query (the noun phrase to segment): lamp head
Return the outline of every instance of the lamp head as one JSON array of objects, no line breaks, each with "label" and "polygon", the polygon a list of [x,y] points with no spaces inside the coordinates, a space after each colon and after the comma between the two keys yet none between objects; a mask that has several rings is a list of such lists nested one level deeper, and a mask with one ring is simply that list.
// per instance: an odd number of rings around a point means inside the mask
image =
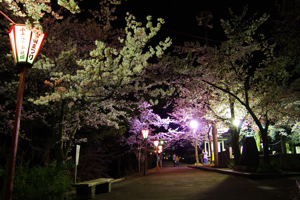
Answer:
[{"label": "lamp head", "polygon": [[10,29],[8,33],[10,38],[12,50],[15,62],[15,64],[22,63],[26,63],[30,65],[32,65],[34,62],[37,56],[43,42],[45,35],[45,33],[40,34],[38,30],[37,29],[31,30],[27,29],[25,24],[13,24]]},{"label": "lamp head", "polygon": [[147,129],[143,129],[142,132],[143,138],[146,139],[148,138],[149,130]]},{"label": "lamp head", "polygon": [[196,120],[192,120],[190,123],[190,127],[193,129],[197,129],[198,125],[198,122]]}]

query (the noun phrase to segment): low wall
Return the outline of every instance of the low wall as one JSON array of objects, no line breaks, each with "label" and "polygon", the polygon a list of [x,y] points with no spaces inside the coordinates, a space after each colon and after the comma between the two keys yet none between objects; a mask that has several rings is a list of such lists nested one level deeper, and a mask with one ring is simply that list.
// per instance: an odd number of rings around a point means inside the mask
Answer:
[{"label": "low wall", "polygon": [[[278,164],[280,169],[284,171],[293,171],[300,172],[300,154],[279,154],[275,155],[270,155],[270,162],[273,163]],[[263,156],[260,156],[260,161],[262,164],[263,160]]]}]

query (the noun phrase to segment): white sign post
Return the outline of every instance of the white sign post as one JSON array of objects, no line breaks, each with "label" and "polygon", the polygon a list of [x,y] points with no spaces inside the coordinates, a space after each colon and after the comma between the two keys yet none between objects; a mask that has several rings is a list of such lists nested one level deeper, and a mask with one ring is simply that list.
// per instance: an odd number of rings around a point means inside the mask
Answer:
[{"label": "white sign post", "polygon": [[80,149],[80,145],[76,145],[76,151],[75,166],[75,178],[74,182],[76,183],[77,175],[77,166],[79,163],[79,159]]},{"label": "white sign post", "polygon": [[80,164],[79,163],[79,159],[80,149],[80,145],[76,145],[76,165]]}]

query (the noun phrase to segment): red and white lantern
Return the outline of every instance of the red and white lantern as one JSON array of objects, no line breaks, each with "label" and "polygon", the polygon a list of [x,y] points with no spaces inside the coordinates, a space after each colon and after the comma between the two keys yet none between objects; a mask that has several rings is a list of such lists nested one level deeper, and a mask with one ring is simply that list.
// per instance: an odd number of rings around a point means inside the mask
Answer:
[{"label": "red and white lantern", "polygon": [[37,56],[43,42],[45,35],[45,33],[40,34],[38,30],[36,29],[33,31],[26,28],[26,25],[22,24],[13,24],[10,29],[8,33],[9,33],[10,40],[12,48],[15,64],[20,63],[26,63],[33,64]]}]

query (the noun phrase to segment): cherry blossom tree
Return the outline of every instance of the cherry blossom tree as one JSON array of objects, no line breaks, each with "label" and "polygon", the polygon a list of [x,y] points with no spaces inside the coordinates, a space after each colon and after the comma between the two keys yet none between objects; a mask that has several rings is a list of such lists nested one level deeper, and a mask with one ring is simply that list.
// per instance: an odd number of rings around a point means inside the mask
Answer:
[{"label": "cherry blossom tree", "polygon": [[[159,115],[154,113],[152,107],[152,105],[145,101],[141,103],[141,104],[137,109],[136,115],[132,117],[129,121],[130,126],[129,133],[132,134],[128,137],[123,137],[122,141],[123,145],[125,145],[129,146],[129,152],[134,152],[135,155],[138,161],[138,170],[140,173],[141,153],[142,149],[144,140],[142,135],[141,133],[142,129],[148,129],[149,131],[148,139],[146,140],[152,141],[156,139],[161,139],[159,138],[160,134],[156,135],[153,133],[157,130],[154,129],[157,128],[163,127],[167,130],[170,121],[168,118],[164,119],[162,119]],[[147,143],[152,145],[153,146],[152,142]]]},{"label": "cherry blossom tree", "polygon": [[[185,47],[184,51],[192,51],[200,65],[197,70],[199,75],[195,78],[205,83],[216,91],[227,94],[229,99],[229,103],[231,112],[231,121],[233,122],[235,116],[233,111],[235,102],[242,105],[252,118],[259,130],[263,140],[264,150],[264,163],[269,164],[268,128],[271,122],[278,119],[278,111],[285,112],[282,108],[282,103],[279,98],[283,91],[279,84],[285,77],[281,75],[285,73],[285,69],[278,65],[274,64],[274,45],[270,44],[265,38],[263,34],[259,34],[259,27],[268,20],[268,15],[264,14],[261,18],[255,15],[251,18],[246,20],[246,10],[239,16],[235,15],[230,11],[232,19],[226,21],[221,20],[227,40],[223,42],[218,46],[214,47],[203,47],[198,44],[192,44]],[[231,131],[235,129],[232,124]]]},{"label": "cherry blossom tree", "polygon": [[[111,15],[112,11],[108,10],[107,4],[101,4],[104,8],[98,12],[95,11],[90,14],[96,18],[100,18],[98,22],[94,20],[88,19],[84,22],[79,22],[74,16],[58,21],[53,18],[44,17],[41,23],[48,34],[43,44],[43,50],[40,54],[40,58],[29,72],[26,81],[26,91],[23,106],[25,108],[22,112],[22,125],[25,119],[30,118],[37,121],[41,120],[39,124],[43,124],[44,140],[38,144],[45,144],[38,147],[33,147],[46,154],[43,158],[49,161],[49,155],[54,144],[57,159],[61,161],[66,159],[69,151],[71,150],[73,142],[80,142],[73,139],[75,134],[83,125],[91,123],[89,118],[84,116],[91,116],[89,112],[89,108],[82,105],[77,102],[72,108],[67,107],[67,103],[63,101],[51,103],[51,104],[37,107],[33,104],[28,102],[30,96],[32,101],[45,93],[45,91],[50,92],[54,90],[60,90],[60,81],[49,82],[51,73],[58,71],[63,71],[66,73],[73,73],[78,69],[82,69],[76,65],[76,59],[88,57],[90,51],[94,49],[94,42],[96,39],[105,41],[108,37],[112,44],[116,44],[118,30],[112,30],[110,26],[110,21],[114,19]],[[7,93],[14,91],[17,86],[17,80],[12,81],[8,78],[4,83],[1,91],[6,97],[11,97],[11,106],[1,107],[7,111],[2,113],[7,116],[15,107],[14,102],[15,96]],[[2,35],[6,38],[3,40],[4,45],[9,46],[9,40],[6,32]],[[10,124],[12,113],[9,117],[4,118],[10,121],[5,122],[6,130],[12,127],[6,127]],[[22,135],[30,141],[41,141],[41,136],[39,139],[30,137]],[[21,133],[29,132],[24,124],[21,129]],[[13,67],[9,68],[7,66],[1,69],[14,69]],[[9,50],[10,46],[2,49]],[[17,72],[17,68],[15,71],[9,70],[13,73]],[[39,126],[35,126],[37,132]],[[1,104],[8,105],[8,102]],[[7,55],[11,57],[11,53]],[[13,66],[13,62],[9,63]],[[7,75],[2,77],[8,77]]]},{"label": "cherry blossom tree", "polygon": [[273,34],[272,38],[277,44],[275,52],[276,58],[276,65],[280,66],[286,70],[282,75],[284,78],[281,87],[283,88],[284,92],[281,93],[281,103],[282,107],[286,109],[286,112],[278,113],[282,119],[272,124],[272,137],[278,134],[284,137],[288,138],[290,144],[293,145],[299,143],[299,135],[300,133],[298,129],[299,113],[299,88],[300,84],[299,77],[299,59],[297,55],[299,54],[299,43],[300,41],[296,35],[299,35],[299,27],[297,23],[299,19],[299,10],[296,8],[300,5],[298,0],[294,0],[290,2],[280,1],[282,2],[276,2],[277,10],[278,14],[280,17],[273,20],[274,24]]},{"label": "cherry blossom tree", "polygon": [[[159,30],[163,20],[159,18],[159,22],[156,27],[152,27],[151,17],[148,17],[148,21],[147,28],[141,27],[141,23],[135,21],[135,17],[128,14],[127,21],[126,35],[124,39],[119,39],[121,46],[117,47],[113,42],[110,46],[102,41],[95,41],[96,49],[90,52],[91,58],[82,59],[77,62],[78,66],[73,63],[78,70],[74,70],[72,66],[68,67],[69,63],[59,62],[73,59],[72,49],[66,52],[62,52],[57,61],[63,66],[51,73],[50,80],[44,81],[51,89],[46,95],[31,101],[39,105],[57,105],[58,133],[57,143],[56,143],[58,151],[65,149],[63,154],[59,153],[57,156],[61,158],[65,158],[71,145],[73,136],[83,123],[84,124],[95,126],[100,125],[114,126],[118,129],[118,121],[127,118],[127,112],[139,100],[140,96],[137,91],[146,89],[143,85],[139,85],[142,80],[141,76],[144,70],[148,66],[147,60],[155,55],[159,57],[163,52],[172,42],[168,39],[154,48],[147,46],[150,50],[145,52],[144,48],[146,47],[147,43]],[[130,95],[134,95],[137,100],[132,101],[128,100]],[[39,63],[40,68],[48,63],[46,62]],[[68,68],[65,70],[61,69]]]},{"label": "cherry blossom tree", "polygon": [[[49,13],[50,14],[57,19],[62,19],[62,16],[61,16],[56,12],[52,9],[50,0],[36,0],[38,1],[32,0],[24,0],[20,1],[10,0],[1,0],[0,3],[4,4],[4,7],[8,10],[12,11],[13,15],[20,17],[27,18],[26,24],[31,27],[33,22],[34,27],[38,28],[38,29],[42,30],[43,27],[40,24],[40,19],[44,17],[45,13]],[[65,0],[59,0],[58,2],[57,0],[58,5],[67,9],[72,13],[74,14],[80,12],[80,10],[78,6],[75,2],[74,0],[67,1]]]}]

